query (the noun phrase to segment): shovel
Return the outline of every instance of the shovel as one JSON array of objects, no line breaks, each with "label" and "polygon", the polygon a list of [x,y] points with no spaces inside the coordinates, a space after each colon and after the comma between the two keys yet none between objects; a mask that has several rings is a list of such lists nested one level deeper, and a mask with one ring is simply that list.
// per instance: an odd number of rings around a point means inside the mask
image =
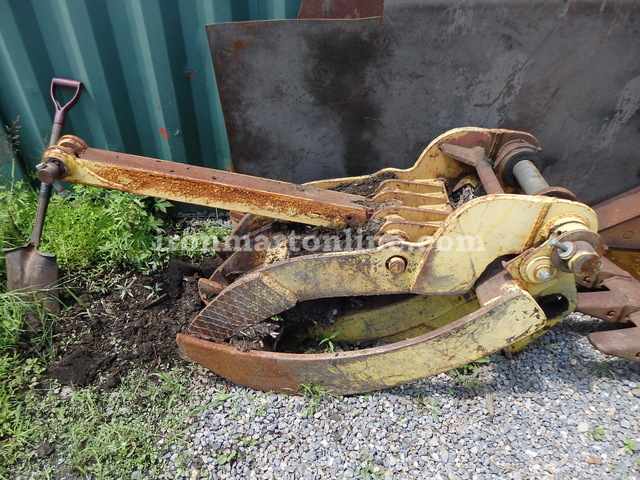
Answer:
[{"label": "shovel", "polygon": [[[46,214],[53,185],[41,183],[34,227],[30,242],[26,246],[7,249],[1,249],[5,254],[8,290],[34,291],[39,298],[46,297],[45,308],[54,313],[59,312],[58,291],[56,287],[58,276],[57,264],[55,255],[38,251]],[[55,109],[55,115],[49,145],[54,145],[61,136],[67,113],[77,101],[81,92],[82,83],[77,81],[58,78],[53,78],[51,84],[51,95]],[[65,105],[61,105],[56,98],[56,87],[62,87],[75,89],[73,96]]]}]

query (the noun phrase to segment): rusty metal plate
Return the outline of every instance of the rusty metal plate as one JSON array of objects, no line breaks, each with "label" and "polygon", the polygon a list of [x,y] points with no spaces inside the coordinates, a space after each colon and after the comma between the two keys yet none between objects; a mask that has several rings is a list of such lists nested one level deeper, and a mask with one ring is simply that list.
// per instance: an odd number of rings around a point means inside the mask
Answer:
[{"label": "rusty metal plate", "polygon": [[588,335],[588,339],[595,348],[609,355],[617,356],[632,361],[640,363],[640,313],[631,314],[631,322],[636,325],[630,328],[607,331],[595,332]]},{"label": "rusty metal plate", "polygon": [[235,166],[239,172],[296,182],[369,173],[388,166],[407,167],[414,163],[429,139],[454,126],[473,125],[531,130],[543,147],[543,173],[551,185],[560,185],[574,191],[580,200],[593,204],[639,185],[640,138],[640,48],[640,3],[621,1],[595,1],[481,2],[386,0],[383,24],[376,19],[275,21],[210,25],[207,30]]},{"label": "rusty metal plate", "polygon": [[640,187],[639,187],[610,199],[594,207],[599,219],[599,233],[607,245],[611,247],[640,250]]},{"label": "rusty metal plate", "polygon": [[379,17],[383,16],[384,0],[302,0],[298,16],[301,19],[310,19],[317,18],[334,19]]}]

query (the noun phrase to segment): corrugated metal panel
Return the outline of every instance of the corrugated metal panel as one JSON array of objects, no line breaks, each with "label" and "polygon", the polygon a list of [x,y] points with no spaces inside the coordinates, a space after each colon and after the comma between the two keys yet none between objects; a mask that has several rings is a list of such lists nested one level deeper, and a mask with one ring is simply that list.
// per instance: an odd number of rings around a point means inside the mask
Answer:
[{"label": "corrugated metal panel", "polygon": [[211,23],[296,17],[300,0],[75,0],[0,0],[0,119],[19,122],[22,143],[21,154],[31,167],[37,163],[51,128],[53,112],[48,90],[51,78],[55,76],[81,80],[86,87],[79,102],[70,115],[66,131],[74,133],[96,147],[223,169],[231,163],[227,139],[204,27]]}]

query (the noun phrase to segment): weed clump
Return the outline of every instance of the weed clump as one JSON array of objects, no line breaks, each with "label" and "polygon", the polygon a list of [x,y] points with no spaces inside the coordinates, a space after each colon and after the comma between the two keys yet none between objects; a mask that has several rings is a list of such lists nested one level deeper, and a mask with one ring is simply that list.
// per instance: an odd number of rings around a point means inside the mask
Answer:
[{"label": "weed clump", "polygon": [[[135,195],[130,193],[110,191],[93,187],[77,185],[66,199],[56,195],[52,197],[40,247],[41,251],[55,254],[61,269],[71,271],[92,269],[99,270],[108,267],[129,265],[140,271],[152,270],[161,266],[164,260],[161,253],[154,248],[156,235],[163,233],[164,220],[162,216],[171,205],[168,201]],[[37,193],[22,181],[12,187],[0,187],[0,203],[8,206],[0,212],[0,244],[5,247],[16,247],[26,244],[31,235],[37,202]]]}]

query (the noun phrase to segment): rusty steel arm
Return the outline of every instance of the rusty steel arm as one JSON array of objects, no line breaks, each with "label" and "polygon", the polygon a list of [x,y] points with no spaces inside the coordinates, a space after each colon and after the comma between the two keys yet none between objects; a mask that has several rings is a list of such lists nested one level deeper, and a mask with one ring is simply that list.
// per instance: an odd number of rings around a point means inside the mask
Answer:
[{"label": "rusty steel arm", "polygon": [[364,224],[369,217],[370,209],[364,205],[365,199],[359,196],[234,173],[133,155],[90,148],[79,137],[65,136],[58,143],[45,151],[38,173],[39,178],[46,184],[61,179],[66,181],[134,193],[205,206],[245,212],[283,220],[334,228]]}]

